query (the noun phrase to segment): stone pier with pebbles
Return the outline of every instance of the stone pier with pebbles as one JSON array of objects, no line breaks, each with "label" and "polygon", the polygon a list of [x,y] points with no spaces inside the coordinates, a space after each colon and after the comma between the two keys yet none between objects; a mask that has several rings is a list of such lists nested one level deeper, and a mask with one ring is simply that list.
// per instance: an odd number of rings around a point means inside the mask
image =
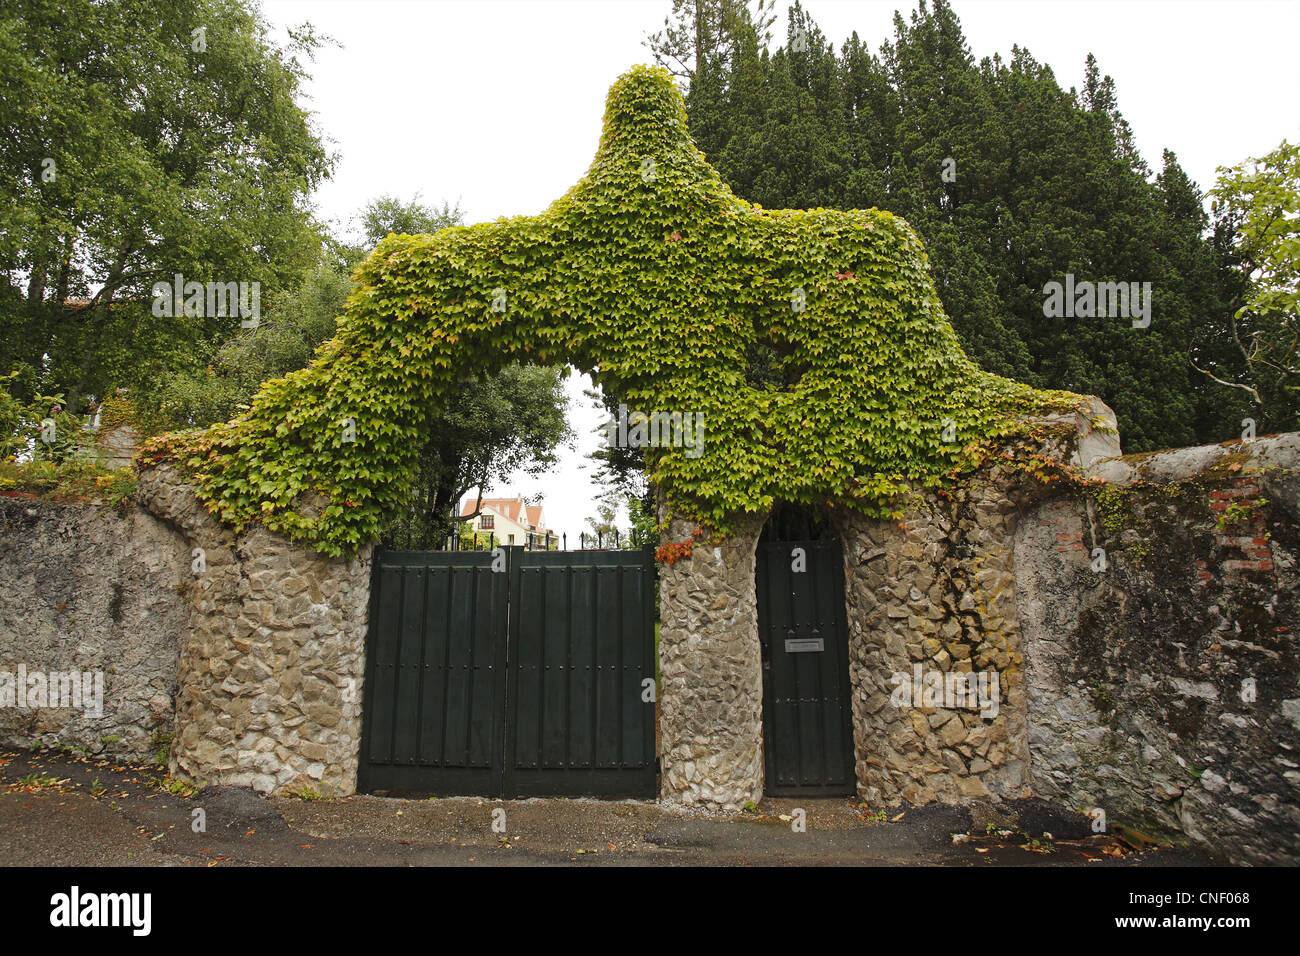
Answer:
[{"label": "stone pier with pebbles", "polygon": [[756,521],[750,533],[730,536],[715,544],[698,538],[698,525],[676,519],[669,524],[664,540],[691,542],[688,552],[660,568],[660,655],[661,795],[665,799],[691,805],[737,807],[762,798],[764,773],[762,742],[762,679],[756,603],[755,551],[760,523]]},{"label": "stone pier with pebbles", "polygon": [[[896,522],[869,521],[847,515],[842,523],[848,590],[851,668],[859,790],[867,802],[958,802],[964,799],[1025,796],[1028,760],[1025,733],[1025,696],[1009,532],[1018,509],[996,477],[952,499],[929,498]],[[994,708],[943,706],[949,701],[908,694],[904,706],[898,706],[901,674],[910,684],[917,664],[928,674],[982,674],[999,699]]]},{"label": "stone pier with pebbles", "polygon": [[355,787],[360,737],[362,686],[370,581],[370,548],[347,560],[325,558],[258,527],[239,535],[209,517],[190,488],[163,466],[143,470],[137,494],[141,506],[184,537],[190,565],[179,586],[189,603],[189,624],[181,645],[171,769],[201,783],[246,786],[265,792],[310,788],[323,795],[352,793]]}]

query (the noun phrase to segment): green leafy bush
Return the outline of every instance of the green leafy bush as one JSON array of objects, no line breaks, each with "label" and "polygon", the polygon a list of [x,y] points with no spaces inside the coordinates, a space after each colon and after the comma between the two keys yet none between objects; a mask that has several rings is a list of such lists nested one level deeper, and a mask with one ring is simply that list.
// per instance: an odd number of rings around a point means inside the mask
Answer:
[{"label": "green leafy bush", "polygon": [[0,461],[0,492],[15,492],[55,500],[76,500],[99,501],[118,507],[133,496],[137,484],[135,473],[131,469],[110,470],[85,459],[72,459],[62,462],[55,462],[38,460],[20,463],[12,461]]}]

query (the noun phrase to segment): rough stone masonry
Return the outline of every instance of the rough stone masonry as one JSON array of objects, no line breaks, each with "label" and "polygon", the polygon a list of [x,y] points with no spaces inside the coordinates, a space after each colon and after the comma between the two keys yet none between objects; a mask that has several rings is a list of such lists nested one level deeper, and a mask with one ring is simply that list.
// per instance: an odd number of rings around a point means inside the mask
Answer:
[{"label": "rough stone masonry", "polygon": [[142,472],[137,496],[142,506],[181,534],[193,559],[185,589],[191,617],[181,650],[171,768],[196,780],[273,791],[310,787],[323,795],[352,793],[355,787],[358,758],[371,548],[348,560],[327,560],[259,527],[237,536],[209,516],[187,486],[163,466]]},{"label": "rough stone masonry", "polygon": [[[844,552],[858,796],[872,805],[1003,799],[1039,795],[1167,839],[1189,838],[1213,852],[1255,863],[1295,862],[1300,839],[1300,672],[1297,553],[1300,544],[1300,434],[1120,459],[1112,412],[1096,400],[1091,412],[1049,420],[1044,444],[994,462],[954,494],[919,495],[899,522],[831,511]],[[753,584],[758,529],[715,546],[701,545],[662,573],[662,799],[732,808],[761,797],[763,779],[758,637]],[[941,674],[996,674],[1000,701],[996,714],[965,707],[894,706],[895,677],[918,668]],[[1037,480],[1021,465],[1068,462],[1093,476],[1092,484]],[[695,528],[676,521],[664,541],[684,542]]]},{"label": "rough stone masonry", "polygon": [[[1300,835],[1300,676],[1297,601],[1300,585],[1300,434],[1121,458],[1111,413],[1098,401],[1090,412],[1041,421],[1039,446],[1013,448],[952,494],[918,494],[899,521],[876,521],[831,508],[832,523],[843,545],[858,796],[875,806],[1042,796],[1245,862],[1295,862]],[[258,527],[238,536],[209,517],[189,488],[164,466],[142,471],[135,504],[123,514],[92,505],[0,498],[0,667],[103,669],[106,675],[105,713],[0,709],[0,732],[7,743],[64,743],[139,756],[151,755],[170,736],[170,770],[199,782],[347,795],[356,786],[370,575],[370,549],[346,560],[325,559]],[[755,588],[757,521],[719,543],[696,538],[689,522],[670,521],[663,542],[696,541],[689,554],[661,568],[661,800],[731,808],[763,796],[762,688]],[[940,674],[996,674],[997,712],[936,702],[896,706],[894,677],[920,668]],[[1094,476],[1092,484],[1058,479],[1064,462]]]},{"label": "rough stone masonry", "polygon": [[24,708],[0,705],[0,741],[12,744],[57,744],[147,758],[161,748],[172,731],[180,651],[189,619],[189,607],[177,588],[188,565],[183,537],[139,508],[123,513],[83,504],[0,497],[0,670],[14,675],[21,666],[28,672],[72,671],[103,674],[105,700],[102,714],[96,716],[85,708]]}]

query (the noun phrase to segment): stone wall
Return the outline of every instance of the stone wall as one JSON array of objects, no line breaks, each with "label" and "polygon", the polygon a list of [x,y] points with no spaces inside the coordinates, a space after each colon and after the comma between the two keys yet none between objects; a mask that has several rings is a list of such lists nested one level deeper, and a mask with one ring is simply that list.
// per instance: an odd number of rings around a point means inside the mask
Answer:
[{"label": "stone wall", "polygon": [[1015,564],[1028,682],[1030,781],[1035,794],[1081,809],[1100,808],[1108,818],[1160,837],[1191,840],[1235,860],[1264,863],[1295,862],[1300,844],[1300,555],[1300,434],[1104,461],[1095,470],[1108,484],[1090,497],[1046,502],[1024,517],[1015,536]]},{"label": "stone wall", "polygon": [[[829,513],[843,545],[858,794],[873,805],[1043,796],[1082,810],[1101,808],[1109,820],[1255,862],[1294,862],[1300,831],[1300,434],[1120,459],[1108,409],[1098,403],[1087,413],[1040,423],[1038,444],[999,458],[954,494],[918,494],[899,521],[877,521],[831,508]],[[90,505],[0,498],[0,670],[104,672],[104,710],[0,707],[0,739],[10,743],[58,742],[144,757],[171,732],[171,771],[197,781],[279,791],[308,787],[324,795],[353,793],[358,762],[370,575],[370,550],[347,560],[328,560],[257,527],[238,536],[209,517],[189,487],[164,466],[141,472],[136,502],[121,513]],[[761,660],[755,588],[755,552],[761,521],[715,544],[675,519],[662,540],[693,545],[661,570],[661,798],[681,803],[733,808],[761,798],[764,781]],[[1105,481],[1084,489],[1048,466],[1068,461]],[[983,678],[982,693],[950,700],[953,679]],[[922,693],[934,677],[938,696]]]},{"label": "stone wall", "polygon": [[[660,566],[660,661],[661,793],[665,800],[734,808],[762,797],[764,770],[762,747],[762,663],[757,621],[755,553],[759,528],[755,526],[749,533],[730,537],[715,545],[704,539],[693,547],[690,554]],[[692,541],[698,526],[674,519],[665,532],[665,542]]]},{"label": "stone wall", "polygon": [[122,512],[86,503],[59,503],[20,497],[0,497],[0,673],[16,676],[21,666],[28,676],[54,671],[101,675],[102,708],[83,694],[83,707],[49,707],[50,700],[8,701],[0,686],[0,741],[12,745],[66,745],[143,759],[164,748],[172,730],[180,653],[188,620],[188,606],[179,591],[189,566],[182,537],[147,513],[129,506]]},{"label": "stone wall", "polygon": [[[170,771],[203,784],[244,785],[268,792],[309,787],[323,795],[352,793],[356,786],[369,588],[370,549],[349,560],[327,560],[259,527],[238,536],[209,517],[192,491],[165,466],[141,472],[136,497],[121,513],[87,503],[64,504],[27,498],[0,498],[0,740],[17,745],[58,743],[150,759],[170,744]],[[3,681],[21,665],[28,674],[47,671],[103,672],[103,714],[77,708],[5,706]]]},{"label": "stone wall", "polygon": [[142,471],[137,496],[141,505],[171,525],[183,538],[191,569],[185,591],[191,615],[181,655],[172,770],[201,783],[246,786],[268,792],[309,788],[325,796],[354,793],[360,744],[362,687],[370,578],[370,548],[350,560],[325,559],[259,527],[237,536],[209,516],[188,487],[165,466]]},{"label": "stone wall", "polygon": [[102,429],[96,436],[97,457],[101,466],[111,469],[121,469],[129,467],[139,448],[140,441],[138,433],[131,425],[121,424],[113,427]]},{"label": "stone wall", "polygon": [[870,804],[948,802],[1029,796],[1030,786],[1026,690],[1012,540],[1021,515],[1036,502],[1052,496],[1063,483],[1049,466],[1039,478],[1023,467],[1032,463],[1082,465],[1119,452],[1113,412],[1096,398],[1086,411],[1052,416],[1038,421],[1039,442],[1007,451],[1014,460],[999,457],[954,493],[918,494],[899,521],[869,520],[853,512],[832,512],[844,552],[850,667],[859,796]]},{"label": "stone wall", "polygon": [[[926,498],[897,522],[872,521],[846,514],[838,522],[846,566],[850,668],[859,792],[866,802],[954,802],[990,796],[1017,797],[1026,793],[1028,754],[1024,735],[1025,704],[1009,530],[1016,511],[1015,502],[1001,496],[996,480],[970,487],[957,501]],[[968,706],[967,695],[946,694],[950,674],[973,675],[983,674],[994,707]]]},{"label": "stone wall", "polygon": [[[1116,447],[1101,406],[1088,415],[1038,451],[1043,459],[1077,463],[1103,483],[1093,488],[1026,478],[1026,449],[1012,462],[990,468],[953,495],[922,495],[897,523],[838,514],[838,533],[844,547],[859,796],[871,803],[959,802],[1038,795],[1169,840],[1189,840],[1214,853],[1252,862],[1295,862],[1300,844],[1300,572],[1296,563],[1300,537],[1300,434],[1124,458],[1103,456]],[[916,677],[966,672],[997,676],[998,711],[911,693]]]}]

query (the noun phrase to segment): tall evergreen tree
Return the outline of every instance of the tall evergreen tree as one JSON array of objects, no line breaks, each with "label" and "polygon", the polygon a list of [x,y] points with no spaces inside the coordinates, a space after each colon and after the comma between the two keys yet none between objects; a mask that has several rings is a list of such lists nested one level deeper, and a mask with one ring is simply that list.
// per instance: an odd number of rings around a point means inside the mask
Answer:
[{"label": "tall evergreen tree", "polygon": [[[836,52],[799,2],[789,9],[785,45],[769,52],[747,8],[731,0],[697,0],[674,6],[683,36],[693,35],[690,16],[704,16],[710,45],[729,53],[708,60],[708,76],[693,74],[689,57],[681,63],[693,134],[736,193],[765,207],[885,208],[906,218],[924,240],[939,294],[968,353],[989,370],[1035,384],[1097,394],[1116,409],[1127,451],[1224,439],[1233,405],[1192,369],[1187,358],[1196,336],[1224,326],[1232,294],[1223,251],[1209,237],[1200,193],[1169,152],[1155,177],[1136,149],[1132,131],[1120,111],[1114,81],[1088,56],[1081,90],[1062,89],[1051,69],[1020,48],[976,62],[948,0],[921,1],[908,19],[896,13],[893,34],[874,56],[855,32]],[[1044,315],[1044,286],[1072,274],[1079,281],[1151,283],[1151,325],[1136,329],[1128,318],[1054,318]],[[764,378],[764,360],[759,354],[750,375]],[[658,38],[650,39],[657,56],[667,54]]]}]

